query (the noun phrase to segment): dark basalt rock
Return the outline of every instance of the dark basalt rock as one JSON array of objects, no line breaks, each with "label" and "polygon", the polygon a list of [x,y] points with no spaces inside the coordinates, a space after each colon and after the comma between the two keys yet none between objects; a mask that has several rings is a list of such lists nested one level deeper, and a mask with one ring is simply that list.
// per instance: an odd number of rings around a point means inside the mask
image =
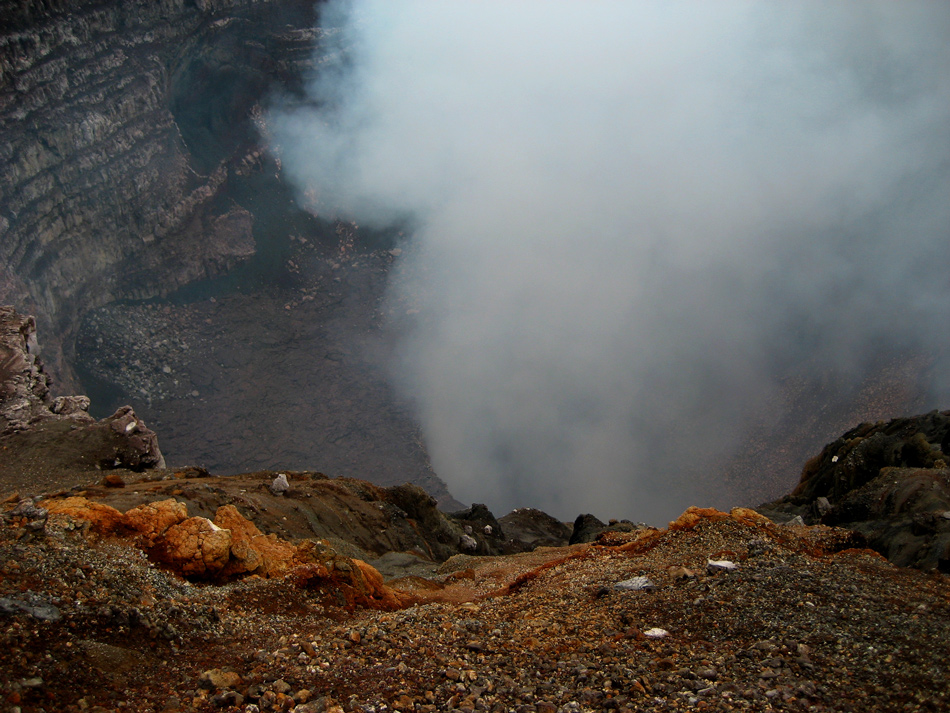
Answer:
[{"label": "dark basalt rock", "polygon": [[499,519],[507,537],[512,541],[524,543],[526,548],[531,549],[538,547],[558,547],[567,545],[571,539],[572,527],[554,517],[534,508],[519,508]]},{"label": "dark basalt rock", "polygon": [[569,544],[576,544],[592,542],[605,532],[634,532],[642,527],[628,520],[612,520],[608,523],[604,523],[591,514],[583,514],[576,517],[570,537]]},{"label": "dark basalt rock", "polygon": [[474,550],[469,547],[469,553],[485,555],[492,554],[499,554],[510,550],[505,547],[506,537],[501,525],[490,510],[483,504],[474,504],[469,508],[451,513],[449,517],[461,527],[464,533],[476,543]]},{"label": "dark basalt rock", "polygon": [[850,529],[866,536],[870,546],[898,565],[950,571],[950,470],[946,467],[950,448],[950,411],[935,412],[884,422],[861,424],[828,445],[805,465],[799,485],[790,495],[759,507],[759,511],[780,522],[799,517],[807,524],[824,524]]},{"label": "dark basalt rock", "polygon": [[865,535],[870,546],[898,565],[950,572],[950,469],[884,468],[876,478],[842,498],[821,518],[821,523],[850,529]]}]

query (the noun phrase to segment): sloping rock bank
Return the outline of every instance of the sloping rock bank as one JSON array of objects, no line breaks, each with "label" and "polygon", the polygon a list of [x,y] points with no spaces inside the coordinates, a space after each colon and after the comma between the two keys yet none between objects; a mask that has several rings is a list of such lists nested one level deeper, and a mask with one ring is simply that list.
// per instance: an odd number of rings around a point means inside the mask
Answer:
[{"label": "sloping rock bank", "polygon": [[[435,499],[413,484],[381,488],[365,481],[299,472],[262,472],[216,478],[195,467],[178,471],[156,470],[141,474],[118,470],[98,483],[31,498],[47,510],[83,519],[99,534],[128,538],[150,555],[154,561],[194,580],[224,581],[252,574],[264,576],[283,573],[319,539],[343,554],[369,561],[391,576],[433,574],[443,562],[456,555],[477,556],[507,554],[532,550],[540,544],[566,546],[571,528],[537,511],[514,513],[519,523],[533,522],[530,536],[522,539],[522,531],[516,524],[509,536],[501,523],[481,504],[451,515],[441,512]],[[242,554],[245,542],[275,543],[268,552]],[[231,529],[231,536],[213,533]],[[193,544],[177,544],[182,538]]]},{"label": "sloping rock bank", "polygon": [[89,399],[83,396],[52,397],[47,376],[35,352],[35,320],[31,317],[22,317],[9,307],[0,307],[0,455],[0,492],[28,484],[36,492],[61,484],[65,473],[78,470],[91,471],[118,468],[137,470],[165,466],[156,437],[128,406],[120,408],[110,417],[97,421],[87,413]]},{"label": "sloping rock bank", "polygon": [[83,375],[101,415],[121,404],[129,404],[161,435],[163,450],[170,465],[199,464],[217,474],[255,470],[318,469],[329,474],[361,478],[385,486],[415,481],[450,509],[462,508],[431,469],[421,434],[408,402],[394,393],[385,368],[386,334],[380,329],[383,290],[389,268],[396,257],[386,250],[325,257],[311,239],[294,250],[295,278],[279,290],[224,294],[183,304],[114,304],[90,312],[80,330],[76,349],[84,368]]},{"label": "sloping rock bank", "polygon": [[799,485],[790,495],[757,508],[774,519],[786,519],[797,516],[809,524],[820,523],[848,528],[866,535],[869,545],[896,564],[950,572],[950,470],[947,465],[950,455],[950,411],[936,412],[883,422],[861,424],[828,445],[805,465]]}]

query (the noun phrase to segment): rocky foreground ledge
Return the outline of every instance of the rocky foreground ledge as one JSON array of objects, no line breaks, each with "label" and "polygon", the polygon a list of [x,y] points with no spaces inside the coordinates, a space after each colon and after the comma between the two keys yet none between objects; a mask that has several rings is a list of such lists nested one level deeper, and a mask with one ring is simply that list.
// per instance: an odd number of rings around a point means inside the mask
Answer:
[{"label": "rocky foreground ledge", "polygon": [[[752,511],[689,510],[667,528],[604,533],[597,542],[494,557],[456,556],[437,573],[382,581],[370,566],[334,552],[327,542],[312,543],[307,557],[273,577],[267,570],[222,584],[202,584],[183,578],[149,551],[163,506],[128,511],[109,527],[101,512],[90,517],[58,500],[59,505],[7,503],[0,533],[0,694],[8,711],[430,711],[761,710],[858,711],[947,710],[945,663],[950,655],[950,592],[946,575],[896,567],[871,550],[857,548],[854,534],[823,526],[777,525]],[[277,537],[261,537],[235,518],[230,527],[230,559],[249,561],[289,546]]]}]

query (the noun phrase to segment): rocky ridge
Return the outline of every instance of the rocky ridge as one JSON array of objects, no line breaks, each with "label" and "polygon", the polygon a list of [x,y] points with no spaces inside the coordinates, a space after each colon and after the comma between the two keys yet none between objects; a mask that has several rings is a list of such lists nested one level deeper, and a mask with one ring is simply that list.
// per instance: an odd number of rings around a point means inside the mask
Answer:
[{"label": "rocky ridge", "polygon": [[942,710],[947,704],[942,662],[950,652],[950,603],[945,576],[898,568],[866,549],[848,532],[820,526],[777,526],[753,511],[690,510],[666,529],[604,535],[597,543],[496,557],[470,558],[436,576],[391,581],[387,588],[413,605],[400,609],[377,597],[356,596],[343,559],[335,577],[302,566],[277,579],[250,577],[227,585],[196,585],[149,561],[142,551],[103,536],[78,513],[50,513],[44,528],[27,533],[9,505],[0,534],[1,665],[8,675],[0,689],[8,704],[23,711],[320,711],[404,711],[780,710],[851,711]]}]

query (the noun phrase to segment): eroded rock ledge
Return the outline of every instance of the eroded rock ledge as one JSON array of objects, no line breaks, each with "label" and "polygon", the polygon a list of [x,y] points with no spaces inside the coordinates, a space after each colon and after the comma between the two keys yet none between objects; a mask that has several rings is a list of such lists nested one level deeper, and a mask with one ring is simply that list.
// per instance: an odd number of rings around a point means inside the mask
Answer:
[{"label": "eroded rock ledge", "polygon": [[130,407],[122,407],[109,417],[98,421],[88,414],[89,400],[86,396],[52,397],[42,363],[35,354],[35,319],[19,315],[12,307],[0,307],[0,454],[0,490],[31,484],[36,493],[54,481],[58,472],[74,470],[92,471],[124,468],[136,471],[165,466],[156,435],[137,417]]}]

